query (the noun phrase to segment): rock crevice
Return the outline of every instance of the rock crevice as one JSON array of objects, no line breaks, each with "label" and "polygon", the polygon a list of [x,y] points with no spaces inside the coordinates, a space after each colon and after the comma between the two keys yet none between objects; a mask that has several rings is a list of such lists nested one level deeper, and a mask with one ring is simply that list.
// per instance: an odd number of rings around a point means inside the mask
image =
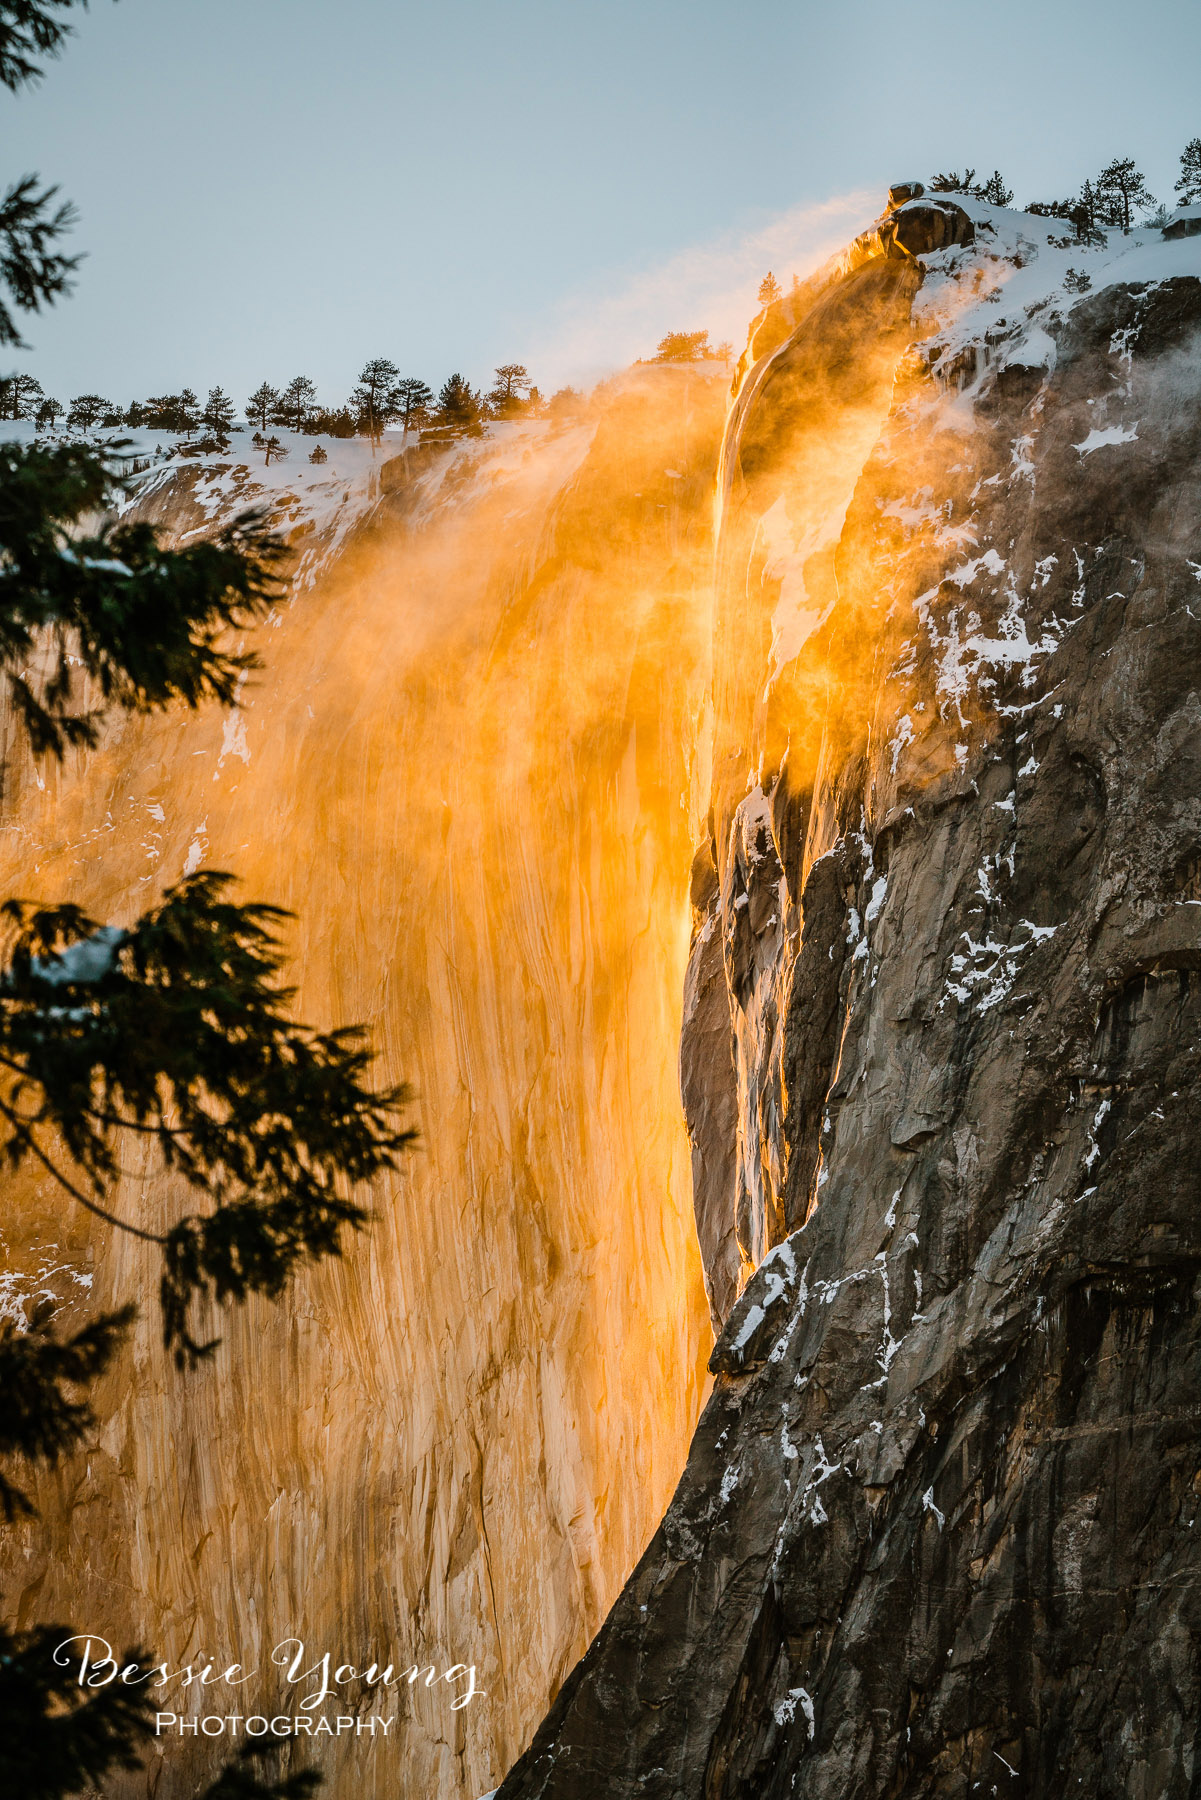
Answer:
[{"label": "rock crevice", "polygon": [[695,922],[682,1060],[711,1305],[725,1323],[711,1362],[716,1384],[664,1523],[499,1800],[834,1800],[971,1794],[1185,1796],[1197,1791],[1201,1370],[1201,702],[1201,259],[1184,245],[1111,245],[1080,300],[1037,220],[966,201],[973,232],[849,266],[751,355],[727,429],[715,613],[710,867]]}]

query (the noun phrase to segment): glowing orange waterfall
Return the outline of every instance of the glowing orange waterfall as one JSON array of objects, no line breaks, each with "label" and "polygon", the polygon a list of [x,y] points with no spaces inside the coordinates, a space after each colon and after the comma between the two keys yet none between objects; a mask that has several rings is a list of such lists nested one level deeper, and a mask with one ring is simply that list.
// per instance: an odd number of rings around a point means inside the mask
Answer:
[{"label": "glowing orange waterfall", "polygon": [[[712,484],[725,397],[720,379],[662,368],[614,383],[585,422],[466,447],[414,476],[325,572],[261,631],[264,668],[238,712],[114,722],[102,748],[59,769],[10,768],[0,892],[79,901],[118,921],[197,864],[237,871],[243,894],[291,906],[299,1013],[317,1023],[370,1022],[386,1077],[411,1081],[422,1144],[375,1200],[375,1225],[341,1262],[312,1271],[277,1306],[257,1305],[223,1319],[223,1347],[210,1367],[180,1376],[159,1347],[153,1254],[64,1210],[46,1183],[31,1180],[4,1222],[13,1304],[38,1285],[58,1293],[67,1319],[113,1299],[141,1299],[139,1335],[100,1397],[98,1440],[41,1492],[42,1520],[5,1548],[23,1620],[58,1618],[181,1663],[202,1652],[261,1668],[288,1636],[349,1662],[475,1663],[485,1696],[454,1712],[436,1689],[404,1690],[388,1743],[349,1741],[316,1752],[335,1796],[460,1796],[497,1784],[643,1550],[684,1462],[710,1346],[676,1073],[693,816],[708,649]],[[224,1746],[171,1742],[119,1791],[171,1800],[221,1760]],[[180,1208],[169,1182],[131,1160],[120,1209],[157,1225]]]}]

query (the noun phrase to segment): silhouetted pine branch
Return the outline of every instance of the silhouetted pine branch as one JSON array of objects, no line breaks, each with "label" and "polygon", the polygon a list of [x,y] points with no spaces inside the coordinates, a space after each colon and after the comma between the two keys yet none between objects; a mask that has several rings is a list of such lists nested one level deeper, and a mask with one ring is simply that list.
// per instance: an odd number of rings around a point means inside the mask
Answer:
[{"label": "silhouetted pine branch", "polygon": [[321,1787],[323,1778],[316,1771],[303,1771],[274,1781],[258,1776],[252,1763],[271,1752],[257,1746],[248,1746],[237,1762],[227,1765],[215,1782],[204,1790],[198,1800],[306,1800]]},{"label": "silhouetted pine branch", "polygon": [[[25,1633],[13,1633],[0,1626],[0,1791],[16,1800],[56,1800],[102,1780],[114,1769],[135,1769],[141,1765],[136,1747],[149,1736],[152,1704],[144,1689],[116,1682],[93,1690],[80,1687],[73,1666],[55,1664],[53,1650],[71,1635],[71,1627],[46,1625]],[[129,1650],[121,1661],[146,1661],[141,1651]]]},{"label": "silhouetted pine branch", "polygon": [[73,28],[57,16],[75,5],[86,9],[89,0],[0,0],[0,83],[12,91],[41,77],[42,71],[34,57],[56,56]]},{"label": "silhouetted pine branch", "polygon": [[[132,1305],[97,1317],[69,1338],[60,1340],[49,1330],[50,1305],[44,1302],[34,1315],[29,1330],[20,1333],[9,1319],[0,1328],[0,1457],[19,1456],[33,1463],[53,1464],[80,1444],[96,1425],[95,1414],[81,1392],[106,1369],[126,1337],[137,1311]],[[27,1495],[0,1472],[0,1509],[9,1523],[18,1515],[33,1515],[34,1509]]]},{"label": "silhouetted pine branch", "polygon": [[[174,551],[163,548],[150,524],[103,522],[77,536],[79,521],[112,505],[126,491],[114,445],[100,452],[79,444],[44,446],[0,442],[0,667],[35,751],[61,755],[68,744],[94,744],[104,705],[115,704],[128,710],[156,710],[178,699],[194,706],[207,699],[232,702],[244,673],[258,665],[253,654],[233,652],[222,644],[223,634],[263,616],[279,595],[286,548],[255,512],[241,515],[217,538]],[[95,705],[83,709],[76,698],[84,676],[91,681]]]},{"label": "silhouetted pine branch", "polygon": [[[188,1327],[189,1307],[201,1295],[224,1303],[257,1292],[276,1296],[299,1264],[340,1251],[340,1232],[366,1219],[352,1191],[390,1166],[413,1134],[398,1123],[404,1088],[373,1089],[367,1080],[371,1057],[359,1028],[320,1032],[289,1018],[294,991],[280,984],[281,949],[273,928],[287,915],[272,906],[235,904],[226,897],[232,877],[205,871],[186,879],[124,932],[100,927],[74,905],[44,908],[9,901],[2,910],[14,930],[0,987],[0,1151],[15,1168],[32,1157],[102,1216],[163,1244],[165,1260],[161,1291],[165,1340],[182,1362],[207,1355],[216,1341],[199,1342]],[[105,1198],[118,1177],[117,1141],[130,1131],[151,1139],[163,1163],[210,1203],[159,1234],[110,1213]]]}]

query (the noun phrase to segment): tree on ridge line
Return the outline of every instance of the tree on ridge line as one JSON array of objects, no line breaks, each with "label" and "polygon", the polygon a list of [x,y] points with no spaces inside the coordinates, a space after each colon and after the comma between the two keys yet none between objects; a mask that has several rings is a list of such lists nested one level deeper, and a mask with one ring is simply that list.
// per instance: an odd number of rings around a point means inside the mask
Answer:
[{"label": "tree on ridge line", "polygon": [[265,430],[280,402],[279,391],[264,381],[248,399],[246,405],[246,415],[250,423],[257,426],[261,430]]},{"label": "tree on ridge line", "polygon": [[1180,175],[1175,185],[1177,203],[1182,206],[1201,204],[1201,137],[1195,137],[1187,143],[1180,157]]}]

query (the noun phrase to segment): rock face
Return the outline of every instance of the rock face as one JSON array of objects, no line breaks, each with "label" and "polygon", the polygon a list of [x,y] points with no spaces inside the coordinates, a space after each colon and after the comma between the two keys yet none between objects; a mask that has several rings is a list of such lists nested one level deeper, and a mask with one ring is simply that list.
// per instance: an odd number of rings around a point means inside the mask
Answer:
[{"label": "rock face", "polygon": [[1036,234],[1043,222],[972,203],[973,241],[922,256],[852,259],[810,293],[743,371],[725,442],[714,635],[709,833],[693,864],[694,926],[681,1061],[711,1310],[725,1325],[711,1361],[716,1380],[672,1506],[613,1611],[500,1792],[500,1800],[900,1800],[900,1796],[1183,1796],[1197,1793],[1201,1552],[1201,692],[1201,258],[1196,244],[1118,238],[1090,258]]},{"label": "rock face", "polygon": [[[371,1197],[375,1222],[339,1264],[314,1268],[282,1300],[224,1316],[213,1364],[181,1377],[161,1351],[153,1253],[69,1213],[44,1182],[5,1197],[3,1304],[20,1315],[30,1291],[59,1294],[66,1322],[93,1305],[142,1297],[140,1331],[97,1400],[103,1429],[39,1494],[41,1522],[6,1537],[1,1591],[19,1622],[57,1619],[182,1664],[205,1654],[261,1673],[215,1711],[293,1713],[307,1689],[278,1689],[269,1651],[290,1636],[337,1664],[476,1665],[481,1696],[452,1711],[463,1686],[391,1690],[389,1737],[317,1741],[292,1762],[322,1767],[332,1800],[452,1800],[496,1786],[627,1579],[677,1481],[703,1396],[710,1346],[676,1077],[679,1001],[688,951],[692,730],[705,690],[708,645],[699,627],[712,559],[712,486],[726,403],[723,382],[688,369],[655,368],[615,384],[569,427],[515,426],[423,465],[353,531],[341,482],[300,550],[302,581],[340,544],[340,552],[258,634],[264,666],[233,711],[114,721],[102,747],[55,770],[8,761],[0,893],[76,900],[119,922],[198,865],[236,870],[244,893],[296,911],[287,936],[300,1016],[323,1024],[368,1021],[386,1079],[410,1081],[421,1144]],[[191,1800],[230,1744],[163,1738],[144,1773],[110,1782],[109,1794]],[[145,502],[169,528],[189,533],[245,498],[243,484],[208,463]],[[184,1197],[131,1157],[115,1211],[150,1224],[178,1215]],[[353,1685],[328,1714],[382,1711]],[[300,486],[285,492],[286,523],[308,503]]]}]

